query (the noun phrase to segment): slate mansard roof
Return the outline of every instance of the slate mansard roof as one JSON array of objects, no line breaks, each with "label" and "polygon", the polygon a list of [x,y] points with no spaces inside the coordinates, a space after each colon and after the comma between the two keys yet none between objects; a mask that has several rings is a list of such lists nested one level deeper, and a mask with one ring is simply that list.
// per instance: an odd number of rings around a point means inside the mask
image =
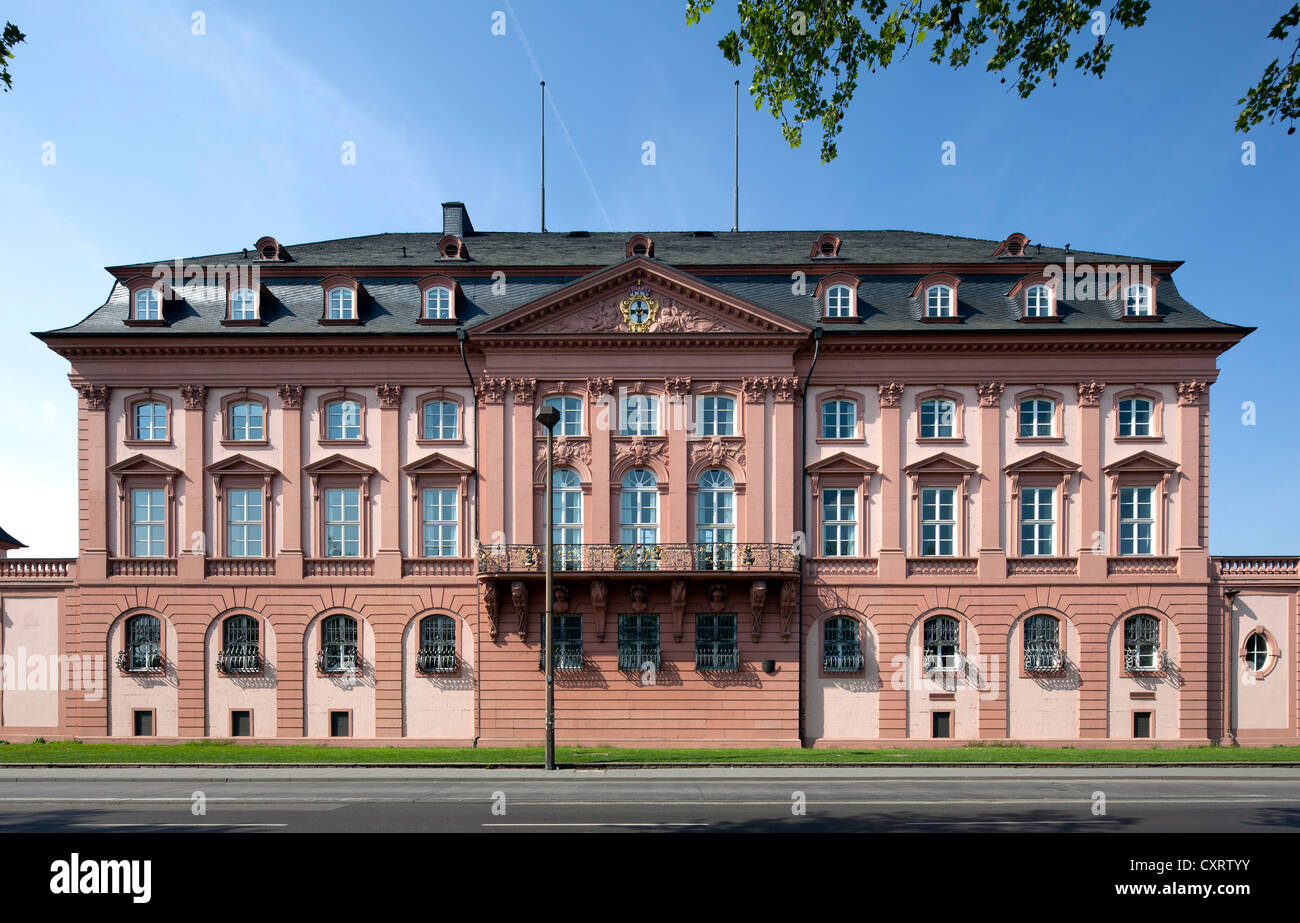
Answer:
[{"label": "slate mansard roof", "polygon": [[[818,280],[836,271],[858,276],[858,323],[829,325],[828,334],[1013,332],[1035,335],[1108,331],[1249,332],[1246,328],[1213,320],[1183,299],[1170,275],[1180,262],[1037,246],[1031,242],[1018,257],[995,256],[1001,241],[897,230],[832,232],[841,240],[837,258],[811,258],[818,231],[654,232],[652,262],[693,276],[724,293],[811,328],[822,321],[822,310],[814,295]],[[228,337],[403,335],[455,337],[456,327],[419,326],[421,293],[416,280],[431,273],[455,278],[462,292],[456,324],[468,331],[626,259],[630,233],[546,232],[475,232],[461,208],[449,229],[461,231],[467,259],[440,259],[438,233],[390,233],[286,246],[287,260],[259,260],[255,249],[184,259],[185,266],[259,267],[263,293],[260,326],[226,327],[226,293],[219,285],[187,286],[183,300],[165,304],[166,326],[129,328],[127,278],[151,275],[156,262],[109,267],[117,279],[107,301],[75,325],[39,335],[45,338],[92,336],[165,337],[169,335],[217,335]],[[1065,264],[1069,257],[1079,270],[1085,265],[1149,265],[1159,281],[1156,294],[1159,324],[1135,325],[1121,320],[1118,299],[1059,297],[1059,324],[1023,324],[1021,305],[1007,294],[1026,274]],[[960,324],[939,327],[921,321],[921,307],[912,294],[919,280],[939,268],[957,274]],[[354,278],[363,289],[357,326],[321,326],[323,278],[340,271]],[[800,294],[791,279],[797,271],[807,280]],[[493,272],[505,272],[504,286],[494,284]]]}]

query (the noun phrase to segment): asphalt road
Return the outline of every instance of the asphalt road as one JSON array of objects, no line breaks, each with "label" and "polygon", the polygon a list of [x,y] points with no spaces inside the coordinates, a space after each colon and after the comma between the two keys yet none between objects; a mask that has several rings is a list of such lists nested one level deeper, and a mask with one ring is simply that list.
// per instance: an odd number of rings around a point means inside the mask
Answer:
[{"label": "asphalt road", "polygon": [[513,770],[304,768],[138,769],[0,769],[0,832],[461,832],[1093,832],[1196,833],[1287,832],[1300,830],[1300,769],[1213,766],[1201,768],[870,768],[621,770],[617,769]]}]

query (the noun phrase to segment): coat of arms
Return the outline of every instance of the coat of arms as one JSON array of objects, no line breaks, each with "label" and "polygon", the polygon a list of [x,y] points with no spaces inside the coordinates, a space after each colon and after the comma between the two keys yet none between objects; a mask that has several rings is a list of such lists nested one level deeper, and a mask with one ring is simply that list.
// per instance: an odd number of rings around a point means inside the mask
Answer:
[{"label": "coat of arms", "polygon": [[620,307],[623,323],[633,332],[641,333],[646,332],[657,319],[659,307],[657,301],[651,297],[648,288],[638,286],[630,289],[627,298],[621,302]]}]

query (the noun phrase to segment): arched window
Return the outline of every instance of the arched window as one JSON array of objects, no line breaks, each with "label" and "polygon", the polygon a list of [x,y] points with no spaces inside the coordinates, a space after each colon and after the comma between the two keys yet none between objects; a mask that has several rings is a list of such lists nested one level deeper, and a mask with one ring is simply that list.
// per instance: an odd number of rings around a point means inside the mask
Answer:
[{"label": "arched window", "polygon": [[1041,438],[1054,436],[1055,406],[1054,402],[1047,398],[1031,398],[1020,401],[1019,409],[1019,438]]},{"label": "arched window", "polygon": [[452,295],[451,290],[443,286],[432,286],[425,291],[423,316],[427,319],[449,319],[453,318],[452,309]]},{"label": "arched window", "polygon": [[1129,617],[1124,624],[1124,647],[1125,669],[1130,672],[1156,672],[1163,666],[1160,645],[1160,627],[1158,619],[1151,615],[1141,614]]},{"label": "arched window", "polygon": [[863,657],[859,637],[859,628],[857,620],[848,616],[837,616],[825,620],[823,634],[823,668],[825,672],[857,673],[863,669]]},{"label": "arched window", "polygon": [[1024,625],[1024,668],[1027,673],[1042,672],[1052,672],[1060,669],[1062,665],[1059,620],[1053,616],[1039,613],[1026,619]]},{"label": "arched window", "polygon": [[321,628],[321,648],[319,662],[321,671],[325,673],[350,673],[356,671],[358,662],[358,628],[356,618],[343,614],[335,614],[324,619]]},{"label": "arched window", "polygon": [[256,292],[250,288],[242,288],[234,291],[231,300],[231,320],[257,320],[258,312]]},{"label": "arched window", "polygon": [[953,289],[947,285],[932,285],[926,289],[926,317],[954,317],[954,308]]},{"label": "arched window", "polygon": [[122,654],[119,658],[119,666],[129,672],[155,673],[163,671],[161,640],[161,622],[159,618],[149,614],[142,613],[129,617],[124,624],[124,646]]},{"label": "arched window", "polygon": [[135,291],[133,306],[133,319],[140,321],[154,321],[161,320],[161,302],[158,292],[152,288],[143,288]]},{"label": "arched window", "polygon": [[1144,284],[1135,284],[1127,287],[1125,291],[1125,316],[1149,316],[1153,315],[1150,287]]},{"label": "arched window", "polygon": [[825,317],[851,317],[853,312],[853,295],[852,290],[848,285],[838,284],[827,287],[825,298]]},{"label": "arched window", "polygon": [[707,395],[698,397],[697,414],[698,433],[703,436],[728,436],[735,435],[735,400],[731,397]]},{"label": "arched window", "polygon": [[133,405],[133,432],[132,439],[140,441],[166,441],[168,437],[168,408],[165,403],[156,401],[139,401]]},{"label": "arched window", "polygon": [[1025,317],[1045,317],[1052,316],[1054,312],[1053,307],[1052,292],[1049,286],[1042,284],[1035,284],[1028,287],[1025,292]]},{"label": "arched window", "polygon": [[821,439],[854,439],[857,432],[857,403],[850,400],[828,400],[822,403],[821,416]]},{"label": "arched window", "polygon": [[556,566],[565,570],[580,570],[582,566],[583,520],[583,496],[580,478],[575,470],[560,467],[553,472],[553,494],[552,499],[553,525],[552,542],[555,546]]},{"label": "arched window", "polygon": [[332,401],[325,405],[326,420],[325,435],[326,440],[359,440],[361,436],[361,406],[359,402],[347,399]]},{"label": "arched window", "polygon": [[555,409],[561,417],[554,430],[556,436],[576,436],[582,434],[582,400],[576,396],[560,395],[553,395],[544,399],[543,405]]},{"label": "arched window", "polygon": [[924,665],[925,672],[953,672],[959,669],[961,653],[959,646],[960,629],[957,619],[946,615],[936,615],[926,620],[923,627]]},{"label": "arched window", "polygon": [[249,673],[257,673],[261,671],[259,624],[257,619],[250,615],[242,614],[228,617],[222,624],[222,646],[217,665],[222,672],[230,674]]},{"label": "arched window", "polygon": [[335,320],[356,319],[354,292],[346,287],[340,286],[331,289],[328,294],[327,318]]},{"label": "arched window", "polygon": [[229,404],[229,432],[231,441],[261,441],[265,440],[264,407],[260,401],[239,401]]},{"label": "arched window", "polygon": [[1266,635],[1260,631],[1255,631],[1248,636],[1245,647],[1245,660],[1250,670],[1256,674],[1264,672],[1270,655],[1270,647]]},{"label": "arched window", "polygon": [[634,468],[623,476],[621,484],[620,507],[620,533],[622,568],[636,570],[654,569],[657,565],[658,541],[658,480],[650,469]]},{"label": "arched window", "polygon": [[422,438],[426,440],[458,440],[458,426],[459,406],[455,401],[443,400],[428,400],[422,406]]},{"label": "arched window", "polygon": [[931,438],[955,438],[956,406],[955,401],[944,399],[930,399],[922,402],[920,410],[919,437],[924,439]]},{"label": "arched window", "polygon": [[434,614],[422,619],[419,626],[420,644],[417,655],[417,670],[422,673],[454,673],[457,668],[455,626],[454,619],[446,615]]},{"label": "arched window", "polygon": [[733,478],[727,471],[720,469],[709,469],[702,473],[698,482],[696,540],[698,544],[698,568],[708,570],[730,570],[734,565],[735,496]]},{"label": "arched window", "polygon": [[1148,437],[1152,435],[1153,410],[1153,403],[1150,399],[1138,397],[1122,399],[1118,405],[1118,437]]}]

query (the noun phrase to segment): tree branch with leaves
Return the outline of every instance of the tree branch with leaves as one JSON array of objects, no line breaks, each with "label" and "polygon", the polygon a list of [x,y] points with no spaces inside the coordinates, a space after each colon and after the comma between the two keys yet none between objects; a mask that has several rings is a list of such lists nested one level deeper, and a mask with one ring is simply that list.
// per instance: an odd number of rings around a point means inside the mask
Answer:
[{"label": "tree branch with leaves", "polygon": [[12,83],[8,62],[14,57],[11,47],[24,41],[26,37],[19,29],[10,22],[6,22],[3,33],[0,33],[0,83],[3,83],[3,91],[7,92],[11,89]]}]

